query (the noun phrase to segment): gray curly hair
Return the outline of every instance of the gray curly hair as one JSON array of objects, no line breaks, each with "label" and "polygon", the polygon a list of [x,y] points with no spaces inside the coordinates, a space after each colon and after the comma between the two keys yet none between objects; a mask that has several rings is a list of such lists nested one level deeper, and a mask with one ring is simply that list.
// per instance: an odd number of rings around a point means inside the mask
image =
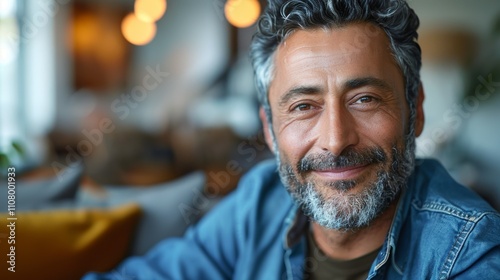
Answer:
[{"label": "gray curly hair", "polygon": [[271,110],[268,97],[269,86],[273,78],[274,54],[279,45],[292,33],[297,29],[331,28],[342,26],[350,23],[367,22],[372,23],[381,28],[389,38],[392,53],[404,76],[406,97],[410,111],[410,123],[409,136],[414,135],[414,122],[416,114],[416,102],[420,83],[421,49],[417,42],[418,36],[417,29],[419,25],[419,19],[415,13],[404,0],[270,0],[258,23],[258,29],[253,38],[250,50],[250,55],[254,71],[259,101],[265,111],[270,130],[273,137]]}]

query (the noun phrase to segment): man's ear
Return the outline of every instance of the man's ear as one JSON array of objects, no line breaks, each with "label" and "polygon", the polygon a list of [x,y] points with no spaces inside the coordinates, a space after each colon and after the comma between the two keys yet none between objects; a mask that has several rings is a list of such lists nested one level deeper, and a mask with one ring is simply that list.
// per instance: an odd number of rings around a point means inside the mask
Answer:
[{"label": "man's ear", "polygon": [[267,118],[266,113],[263,107],[260,107],[259,114],[259,116],[263,126],[263,131],[266,143],[271,151],[274,153],[275,153],[274,148],[272,137]]},{"label": "man's ear", "polygon": [[419,86],[418,93],[418,94],[416,106],[416,110],[415,131],[415,135],[416,137],[420,136],[423,130],[425,121],[425,117],[424,113],[423,104],[425,98],[425,94],[423,88],[422,82],[421,81]]}]

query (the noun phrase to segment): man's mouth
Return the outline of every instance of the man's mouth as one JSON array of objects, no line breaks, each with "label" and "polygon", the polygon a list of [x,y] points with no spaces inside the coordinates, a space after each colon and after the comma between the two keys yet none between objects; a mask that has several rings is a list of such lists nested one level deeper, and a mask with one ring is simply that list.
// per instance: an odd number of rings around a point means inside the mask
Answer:
[{"label": "man's mouth", "polygon": [[358,177],[368,168],[370,164],[363,164],[359,165],[353,166],[338,167],[334,168],[322,169],[310,170],[313,174],[319,177],[329,181],[336,180],[334,181],[341,180],[352,180]]}]

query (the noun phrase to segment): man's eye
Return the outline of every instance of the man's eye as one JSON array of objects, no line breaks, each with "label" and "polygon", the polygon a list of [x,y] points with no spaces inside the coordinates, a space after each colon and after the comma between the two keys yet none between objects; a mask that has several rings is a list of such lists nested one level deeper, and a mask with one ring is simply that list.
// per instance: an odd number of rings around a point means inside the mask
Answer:
[{"label": "man's eye", "polygon": [[373,97],[369,96],[364,96],[360,98],[355,102],[358,103],[368,103],[373,101],[374,99]]},{"label": "man's eye", "polygon": [[301,104],[297,105],[294,109],[294,110],[303,111],[309,110],[313,107],[309,104]]}]

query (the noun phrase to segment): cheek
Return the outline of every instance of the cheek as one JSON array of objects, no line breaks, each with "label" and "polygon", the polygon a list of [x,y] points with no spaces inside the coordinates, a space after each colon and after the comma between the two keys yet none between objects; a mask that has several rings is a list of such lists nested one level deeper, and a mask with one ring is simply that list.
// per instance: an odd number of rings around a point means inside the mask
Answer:
[{"label": "cheek", "polygon": [[314,126],[308,123],[300,122],[293,122],[283,126],[279,126],[277,130],[276,136],[280,153],[284,156],[289,160],[293,162],[298,162],[301,158],[305,156],[310,148],[313,142],[312,140],[314,132]]},{"label": "cheek", "polygon": [[368,145],[376,145],[381,147],[389,153],[393,145],[397,143],[402,139],[404,139],[404,124],[401,123],[401,121],[394,117],[386,114],[376,114],[369,118],[365,118],[358,122],[358,131],[363,142],[369,141],[373,143],[365,143]]}]

